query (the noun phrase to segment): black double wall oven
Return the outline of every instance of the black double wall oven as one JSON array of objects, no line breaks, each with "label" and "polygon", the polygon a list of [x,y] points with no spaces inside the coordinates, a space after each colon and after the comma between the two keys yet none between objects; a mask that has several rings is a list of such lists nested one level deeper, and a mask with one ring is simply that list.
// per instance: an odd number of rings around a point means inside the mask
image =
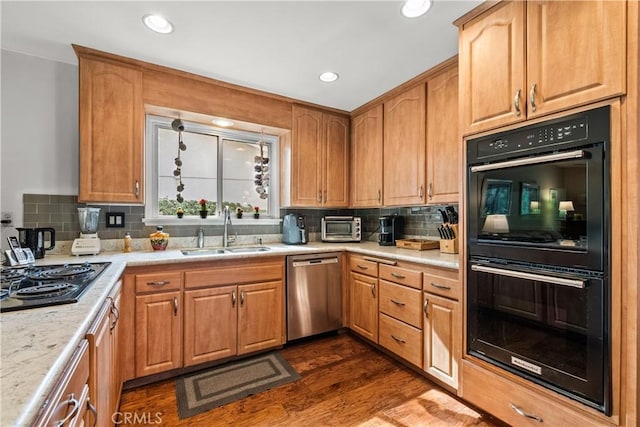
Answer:
[{"label": "black double wall oven", "polygon": [[468,261],[467,266],[467,353],[570,397],[609,415],[611,409],[610,344],[609,217],[610,207],[609,175],[610,107],[596,109],[498,134],[467,140]]}]

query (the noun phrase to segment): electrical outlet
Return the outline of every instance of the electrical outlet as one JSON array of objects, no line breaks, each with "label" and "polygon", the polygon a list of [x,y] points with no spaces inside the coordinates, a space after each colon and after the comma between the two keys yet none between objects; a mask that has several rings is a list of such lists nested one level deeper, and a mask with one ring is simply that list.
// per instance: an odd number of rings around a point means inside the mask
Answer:
[{"label": "electrical outlet", "polygon": [[12,224],[13,222],[13,212],[7,211],[2,211],[0,215],[0,221],[3,226],[7,226]]}]

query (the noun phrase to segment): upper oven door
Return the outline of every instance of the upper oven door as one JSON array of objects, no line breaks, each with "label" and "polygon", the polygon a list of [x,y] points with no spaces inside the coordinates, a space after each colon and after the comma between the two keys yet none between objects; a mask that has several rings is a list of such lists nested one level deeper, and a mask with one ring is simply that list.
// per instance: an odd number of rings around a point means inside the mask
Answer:
[{"label": "upper oven door", "polygon": [[607,214],[605,210],[605,155],[604,142],[562,151],[468,166],[468,217],[469,255],[499,258],[603,271],[606,257],[605,249]]}]

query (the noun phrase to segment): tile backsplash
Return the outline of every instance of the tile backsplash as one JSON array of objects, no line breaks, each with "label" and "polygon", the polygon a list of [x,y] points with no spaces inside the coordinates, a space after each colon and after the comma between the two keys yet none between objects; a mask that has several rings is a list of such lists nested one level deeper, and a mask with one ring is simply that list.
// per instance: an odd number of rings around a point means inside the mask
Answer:
[{"label": "tile backsplash", "polygon": [[[363,240],[376,240],[378,228],[378,220],[380,216],[397,214],[404,217],[404,237],[438,238],[437,227],[441,221],[438,209],[443,206],[420,206],[414,207],[347,209],[281,208],[280,213],[281,217],[289,213],[305,216],[308,229],[312,235],[319,235],[321,218],[327,215],[352,215],[362,217],[363,227]],[[77,196],[23,194],[24,213],[23,222],[24,227],[54,227],[57,241],[71,241],[80,235],[77,208],[89,206],[78,202]],[[142,220],[144,216],[144,206],[101,205],[98,233],[101,239],[122,239],[128,231],[134,239],[145,238],[155,230],[155,226],[145,226]],[[240,235],[266,235],[281,234],[281,225],[250,225],[240,224],[236,221],[233,225],[233,231]],[[163,229],[173,237],[194,237],[200,225],[192,224],[190,225],[167,225]],[[106,228],[106,212],[124,212],[125,220],[123,228]],[[222,235],[223,225],[207,225],[203,227],[206,235],[211,236]]]}]

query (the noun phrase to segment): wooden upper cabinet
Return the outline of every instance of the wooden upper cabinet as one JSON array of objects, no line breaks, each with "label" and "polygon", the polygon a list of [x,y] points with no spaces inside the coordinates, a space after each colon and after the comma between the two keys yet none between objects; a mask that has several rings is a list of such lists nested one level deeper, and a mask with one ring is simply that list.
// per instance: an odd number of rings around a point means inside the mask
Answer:
[{"label": "wooden upper cabinet", "polygon": [[551,113],[568,109],[625,93],[626,57],[626,1],[591,0],[566,2],[554,1],[503,2],[465,23],[460,28],[459,46],[461,115],[464,134],[471,134]]},{"label": "wooden upper cabinet", "polygon": [[383,160],[383,106],[381,104],[357,116],[352,119],[351,158],[351,207],[373,207],[382,205]]},{"label": "wooden upper cabinet", "polygon": [[384,205],[405,205],[422,204],[426,201],[425,180],[425,91],[425,85],[421,84],[404,92],[384,103],[384,135],[383,158],[383,201]]},{"label": "wooden upper cabinet", "polygon": [[526,114],[524,110],[525,84],[525,2],[503,2],[482,15],[464,24],[460,30],[459,41],[460,96],[463,132],[469,134],[525,120]]},{"label": "wooden upper cabinet", "polygon": [[348,207],[349,190],[349,174],[348,169],[349,147],[349,118],[299,106],[293,105],[293,121],[291,147],[291,164],[283,167],[291,167],[290,180],[291,195],[290,200],[290,206],[329,207]]},{"label": "wooden upper cabinet", "polygon": [[528,111],[529,118],[554,112],[625,93],[626,41],[626,6],[624,1],[590,0],[569,2],[555,1],[533,1],[527,3],[527,51],[528,55],[527,72],[529,104]]},{"label": "wooden upper cabinet", "polygon": [[427,135],[426,142],[427,174],[427,203],[442,204],[459,202],[459,188],[460,178],[459,163],[461,143],[458,138],[458,68],[454,67],[439,74],[428,81],[427,86]]},{"label": "wooden upper cabinet", "polygon": [[144,117],[144,110],[142,94],[142,70],[133,66],[98,60],[80,55],[79,60],[80,86],[79,114],[80,132],[80,178],[79,201],[88,202],[144,203],[143,164],[144,141],[143,137]]}]

